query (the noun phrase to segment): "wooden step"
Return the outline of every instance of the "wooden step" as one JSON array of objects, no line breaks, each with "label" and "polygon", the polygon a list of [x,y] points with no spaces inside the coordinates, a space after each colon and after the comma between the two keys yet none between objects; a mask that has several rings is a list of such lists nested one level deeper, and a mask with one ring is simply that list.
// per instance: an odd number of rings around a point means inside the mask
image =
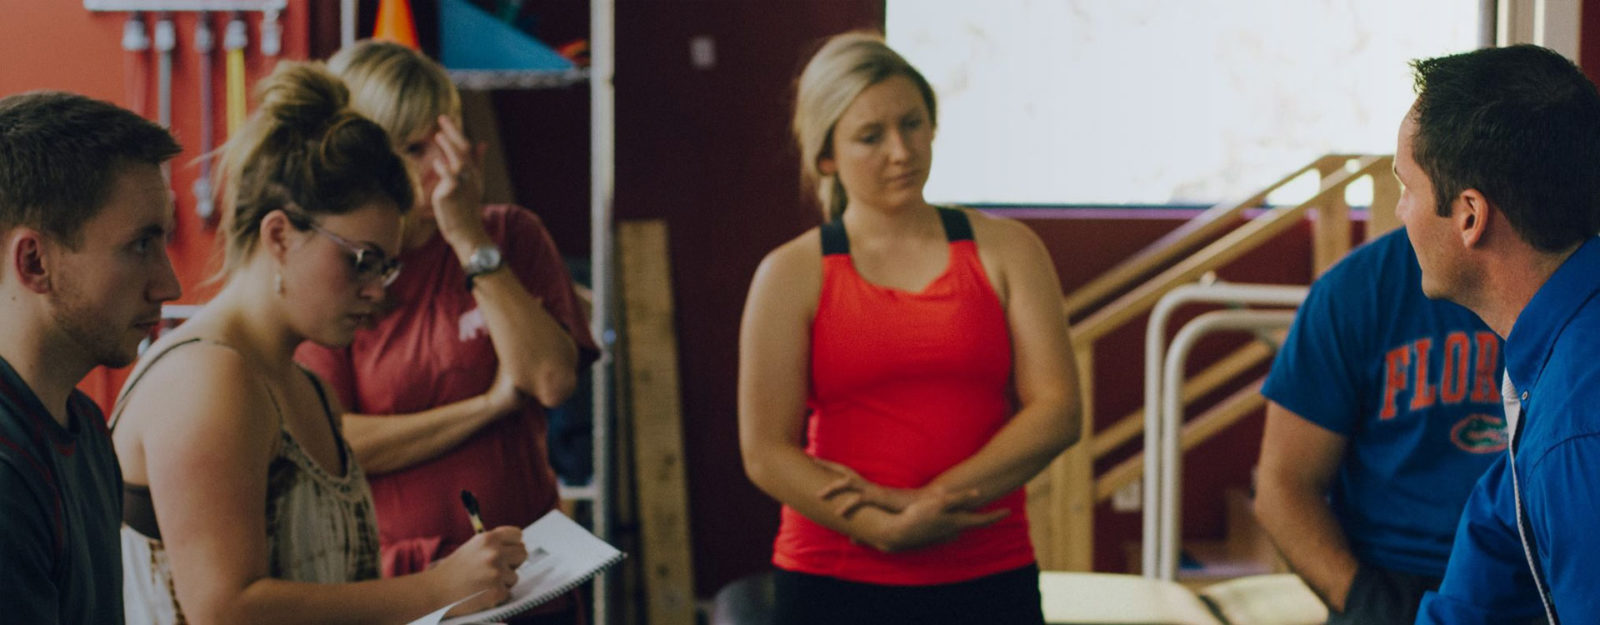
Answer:
[{"label": "wooden step", "polygon": [[1249,494],[1241,489],[1229,489],[1224,492],[1226,503],[1226,539],[1230,557],[1246,559],[1268,564],[1271,573],[1284,573],[1289,571],[1287,564],[1282,558],[1266,531],[1260,525],[1253,512],[1253,500]]},{"label": "wooden step", "polygon": [[[1224,492],[1225,502],[1225,536],[1217,540],[1191,539],[1183,542],[1177,578],[1180,583],[1195,590],[1220,582],[1248,576],[1288,572],[1287,566],[1254,516],[1252,503],[1248,493],[1241,489],[1229,489]],[[1129,571],[1137,573],[1140,569],[1142,546],[1137,542],[1124,545]]]},{"label": "wooden step", "polygon": [[1273,572],[1271,563],[1252,558],[1247,554],[1234,553],[1228,541],[1189,541],[1183,545],[1177,577],[1180,583],[1197,590],[1215,583],[1248,576],[1269,574]]}]

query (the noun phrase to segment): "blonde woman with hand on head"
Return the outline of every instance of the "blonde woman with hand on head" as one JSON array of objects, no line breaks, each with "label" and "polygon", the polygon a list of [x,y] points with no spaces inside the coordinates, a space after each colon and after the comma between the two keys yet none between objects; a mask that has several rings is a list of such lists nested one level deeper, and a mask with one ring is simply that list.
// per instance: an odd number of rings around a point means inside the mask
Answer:
[{"label": "blonde woman with hand on head", "polygon": [[113,415],[113,438],[122,468],[125,497],[123,537],[125,601],[128,623],[395,623],[407,621],[479,592],[457,612],[479,610],[503,600],[526,553],[516,527],[501,527],[479,535],[426,573],[378,581],[377,533],[369,487],[339,428],[340,405],[317,377],[291,361],[301,341],[340,346],[372,315],[396,271],[403,216],[413,202],[413,181],[379,127],[349,109],[346,87],[318,64],[284,63],[261,84],[259,110],[223,149],[224,219],[219,235],[225,243],[224,287],[190,319],[152,345],[128,379]]},{"label": "blonde woman with hand on head", "polygon": [[805,181],[817,186],[827,222],[770,252],[755,273],[740,329],[739,434],[746,471],[756,485],[784,504],[774,555],[778,623],[935,623],[1042,624],[1038,574],[1025,516],[1023,485],[1079,436],[1076,378],[1054,268],[1040,240],[1022,224],[972,211],[931,206],[922,196],[931,163],[937,104],[926,79],[875,35],[852,33],[831,38],[799,76],[794,124]]},{"label": "blonde woman with hand on head", "polygon": [[[526,526],[557,507],[558,485],[548,457],[546,411],[572,395],[578,372],[598,355],[559,252],[536,214],[517,205],[484,203],[480,149],[461,132],[461,98],[442,67],[419,52],[393,43],[362,41],[337,52],[328,65],[350,87],[352,108],[382,125],[422,184],[397,253],[407,269],[391,286],[379,313],[347,346],[305,344],[295,358],[323,377],[350,410],[342,419],[355,456],[371,471],[385,577],[424,570],[474,537],[472,529],[460,512],[457,493],[464,488],[476,494],[486,523]],[[515,623],[580,623],[579,602],[569,593],[516,618]]]}]

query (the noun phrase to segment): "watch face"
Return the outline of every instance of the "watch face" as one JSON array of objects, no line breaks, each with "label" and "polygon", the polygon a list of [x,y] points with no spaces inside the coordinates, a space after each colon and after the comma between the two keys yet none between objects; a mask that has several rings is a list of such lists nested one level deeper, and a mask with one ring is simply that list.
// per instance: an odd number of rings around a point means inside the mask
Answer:
[{"label": "watch face", "polygon": [[497,247],[491,245],[477,248],[469,258],[466,269],[468,273],[481,273],[497,269],[501,263],[501,253]]}]

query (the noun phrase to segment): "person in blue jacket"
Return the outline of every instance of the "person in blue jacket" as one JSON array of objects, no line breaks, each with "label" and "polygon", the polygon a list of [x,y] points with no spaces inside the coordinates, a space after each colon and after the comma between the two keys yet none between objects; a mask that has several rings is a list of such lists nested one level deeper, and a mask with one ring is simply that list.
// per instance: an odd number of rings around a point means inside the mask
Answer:
[{"label": "person in blue jacket", "polygon": [[1600,94],[1572,62],[1545,48],[1522,45],[1414,61],[1418,99],[1400,124],[1394,170],[1404,188],[1396,210],[1416,251],[1425,295],[1465,305],[1504,339],[1505,367],[1521,404],[1507,453],[1490,467],[1467,501],[1441,588],[1424,596],[1417,622],[1457,624],[1541,621],[1600,624],[1600,533],[1593,526],[1600,517],[1600,297],[1600,163]]}]

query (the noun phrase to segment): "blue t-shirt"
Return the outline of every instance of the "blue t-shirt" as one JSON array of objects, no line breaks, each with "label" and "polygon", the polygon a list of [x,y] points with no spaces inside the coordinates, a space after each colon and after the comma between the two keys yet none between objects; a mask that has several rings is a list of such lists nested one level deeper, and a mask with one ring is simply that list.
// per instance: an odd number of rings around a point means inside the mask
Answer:
[{"label": "blue t-shirt", "polygon": [[4,359],[0,359],[0,622],[62,625],[123,624],[122,569],[119,529],[121,522],[121,475],[101,411],[87,396],[74,390],[68,401],[69,427],[63,427],[52,418],[37,397]]},{"label": "blue t-shirt", "polygon": [[[1531,616],[1544,619],[1538,585],[1545,586],[1559,622],[1570,624],[1600,623],[1600,593],[1595,590],[1600,574],[1600,428],[1600,276],[1600,239],[1589,239],[1545,282],[1518,316],[1505,345],[1509,378],[1523,401],[1512,455],[1501,460],[1480,482],[1464,512],[1447,574],[1438,592],[1425,596],[1417,623],[1471,624],[1505,623]],[[1524,552],[1524,532],[1534,561],[1531,566]],[[1519,531],[1519,509],[1524,531]]]},{"label": "blue t-shirt", "polygon": [[1443,576],[1458,519],[1473,485],[1506,446],[1500,387],[1502,364],[1500,339],[1470,311],[1453,303],[1427,299],[1421,289],[1421,271],[1405,232],[1397,229],[1354,251],[1312,285],[1261,392],[1268,398],[1317,425],[1347,438],[1347,449],[1328,498],[1357,560],[1406,573]]}]

